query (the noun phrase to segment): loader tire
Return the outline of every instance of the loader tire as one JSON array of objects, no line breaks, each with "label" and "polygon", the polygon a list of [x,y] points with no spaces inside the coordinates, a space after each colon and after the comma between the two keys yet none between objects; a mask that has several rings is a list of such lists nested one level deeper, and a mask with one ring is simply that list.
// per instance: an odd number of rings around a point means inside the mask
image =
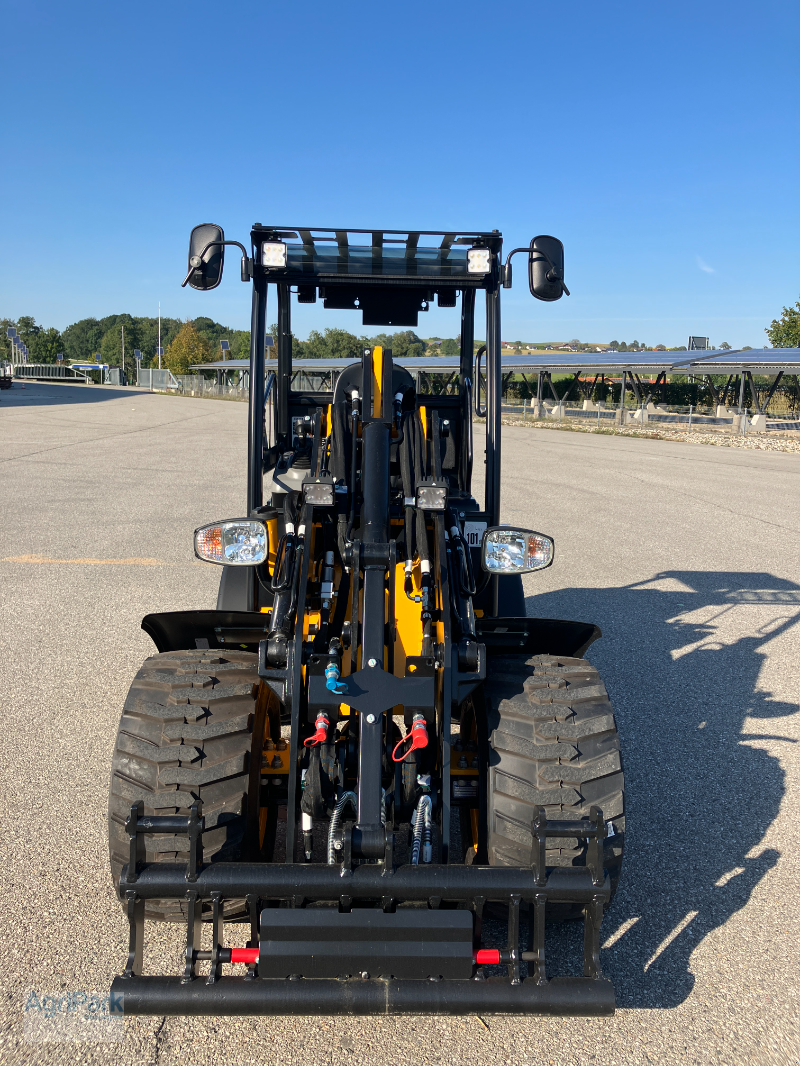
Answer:
[{"label": "loader tire", "polygon": [[[604,866],[610,876],[612,899],[618,885],[623,857],[625,825],[624,786],[619,739],[610,699],[596,669],[584,659],[539,655],[530,658],[513,656],[490,659],[485,694],[489,742],[488,819],[488,860],[491,865],[525,866],[531,864],[533,840],[531,828],[537,806],[544,806],[548,820],[587,818],[593,804],[602,810],[609,834],[604,843]],[[548,839],[547,866],[584,866],[587,843],[566,837]],[[550,916],[559,920],[582,915],[579,907],[554,904],[549,909]]]},{"label": "loader tire", "polygon": [[[148,657],[135,677],[125,701],[113,755],[108,818],[110,860],[114,887],[118,885],[123,865],[128,862],[129,846],[125,825],[132,803],[142,799],[146,815],[188,814],[192,803],[201,799],[205,827],[202,838],[202,862],[256,858],[259,845],[259,795],[261,756],[267,720],[275,715],[259,686],[256,654],[240,651],[177,651]],[[182,862],[188,857],[188,836],[145,835],[146,862]],[[186,911],[181,901],[157,900],[147,904],[146,917],[155,920],[180,920]],[[225,918],[233,917],[242,910],[242,901],[225,902]]]}]

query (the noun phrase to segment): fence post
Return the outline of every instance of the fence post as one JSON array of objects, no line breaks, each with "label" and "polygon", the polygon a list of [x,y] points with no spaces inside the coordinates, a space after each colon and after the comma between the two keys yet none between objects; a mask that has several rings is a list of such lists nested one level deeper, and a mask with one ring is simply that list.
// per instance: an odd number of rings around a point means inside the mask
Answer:
[{"label": "fence post", "polygon": [[688,426],[690,432],[691,431],[692,421],[692,415],[693,405],[690,404],[689,409],[689,422]]}]

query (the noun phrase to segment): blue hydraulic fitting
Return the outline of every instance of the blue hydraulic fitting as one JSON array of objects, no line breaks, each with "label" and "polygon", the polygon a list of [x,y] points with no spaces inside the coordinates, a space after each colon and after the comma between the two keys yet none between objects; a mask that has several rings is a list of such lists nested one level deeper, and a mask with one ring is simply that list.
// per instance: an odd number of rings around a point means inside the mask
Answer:
[{"label": "blue hydraulic fitting", "polygon": [[332,662],[327,665],[325,670],[326,688],[333,693],[338,694],[346,693],[348,691],[347,684],[339,681],[340,675],[340,671],[338,666]]}]

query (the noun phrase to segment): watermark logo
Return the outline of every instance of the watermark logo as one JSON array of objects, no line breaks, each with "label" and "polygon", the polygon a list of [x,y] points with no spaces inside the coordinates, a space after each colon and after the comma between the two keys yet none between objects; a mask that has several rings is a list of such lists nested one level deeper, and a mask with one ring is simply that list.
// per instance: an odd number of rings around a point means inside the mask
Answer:
[{"label": "watermark logo", "polygon": [[25,1040],[36,1043],[51,1042],[112,1042],[125,1040],[122,997],[114,994],[103,996],[80,990],[63,991],[58,994],[41,993],[37,990],[30,990],[25,997],[23,1012]]}]

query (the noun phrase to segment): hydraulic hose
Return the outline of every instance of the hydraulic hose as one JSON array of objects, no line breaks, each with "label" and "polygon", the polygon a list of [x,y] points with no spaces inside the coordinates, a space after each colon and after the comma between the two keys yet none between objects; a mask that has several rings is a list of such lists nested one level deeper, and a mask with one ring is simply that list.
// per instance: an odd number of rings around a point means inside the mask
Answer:
[{"label": "hydraulic hose", "polygon": [[346,543],[350,544],[355,518],[356,496],[356,488],[358,473],[357,453],[358,449],[358,423],[360,418],[358,393],[354,390],[353,395],[351,463],[349,491],[351,495],[348,525],[345,539]]},{"label": "hydraulic hose", "polygon": [[407,412],[403,419],[403,434],[399,448],[402,486],[404,499],[404,517],[406,564],[406,575],[410,575],[415,549],[414,526],[413,520],[415,493],[415,482],[411,451],[413,431],[413,413]]},{"label": "hydraulic hose", "polygon": [[267,660],[274,665],[284,665],[286,660],[288,641],[296,605],[296,581],[299,575],[300,568],[297,564],[299,554],[302,550],[302,540],[295,532],[295,525],[297,518],[297,493],[288,493],[284,503],[285,526],[286,530],[280,544],[273,573],[272,587],[275,594],[270,619],[271,623],[267,641]]},{"label": "hydraulic hose", "polygon": [[358,803],[356,794],[352,791],[347,791],[342,794],[335,807],[330,820],[328,836],[327,861],[330,866],[336,864],[335,851],[335,838],[339,830],[343,812],[348,805],[352,805],[356,813]]},{"label": "hydraulic hose", "polygon": [[430,863],[432,856],[432,803],[430,795],[424,795],[420,798],[414,813],[414,830],[411,861],[412,865],[418,865],[421,851],[423,862]]}]

